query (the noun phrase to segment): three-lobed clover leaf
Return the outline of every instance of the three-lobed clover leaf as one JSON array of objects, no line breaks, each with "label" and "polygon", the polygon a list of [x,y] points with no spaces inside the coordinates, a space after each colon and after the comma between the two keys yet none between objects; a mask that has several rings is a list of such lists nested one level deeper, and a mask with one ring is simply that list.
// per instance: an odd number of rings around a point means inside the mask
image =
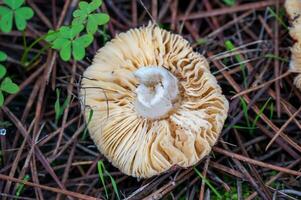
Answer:
[{"label": "three-lobed clover leaf", "polygon": [[109,20],[110,19],[108,15],[104,13],[99,13],[95,14],[92,14],[88,16],[87,25],[87,32],[93,34],[97,31],[98,27],[98,26],[106,24]]},{"label": "three-lobed clover leaf", "polygon": [[13,24],[13,19],[14,19],[16,26],[19,31],[23,31],[26,27],[27,23],[27,19],[28,20],[33,17],[34,13],[32,9],[31,8],[26,6],[22,7],[21,7],[24,2],[24,0],[3,0],[6,6],[0,6],[0,29],[4,32],[9,32],[12,30]]},{"label": "three-lobed clover leaf", "polygon": [[84,29],[84,25],[73,25],[70,27],[64,26],[60,28],[58,32],[50,32],[48,38],[47,36],[46,40],[52,43],[52,48],[55,49],[59,50],[61,58],[65,61],[71,60],[70,59],[72,54],[75,60],[81,60],[84,58],[85,54],[85,48],[89,46],[92,42],[94,37],[90,34],[85,34],[79,37],[77,37],[82,30]]},{"label": "three-lobed clover leaf", "polygon": [[2,91],[6,92],[10,94],[14,94],[18,92],[19,90],[19,86],[12,81],[10,77],[5,77],[3,81],[1,83],[0,87],[1,91]]},{"label": "three-lobed clover leaf", "polygon": [[[74,18],[70,26],[62,26],[58,31],[51,30],[46,34],[45,40],[52,44],[52,48],[58,50],[61,58],[65,61],[69,61],[72,55],[75,60],[82,60],[85,55],[85,50],[92,42],[94,33],[98,30],[98,26],[106,24],[110,19],[108,15],[103,13],[92,13],[95,11],[101,6],[102,2],[101,0],[93,0],[89,3],[83,0],[79,4],[79,8],[72,13]],[[87,34],[82,33],[85,28]]]},{"label": "three-lobed clover leaf", "polygon": [[73,14],[74,20],[73,18],[72,24],[82,24],[86,23],[86,29],[87,33],[92,34],[93,34],[97,31],[98,27],[98,26],[106,24],[109,20],[110,18],[107,14],[103,13],[91,13],[94,12],[99,7],[101,6],[102,2],[101,0],[93,0],[92,2],[88,3],[84,1],[80,2],[79,5],[79,9],[75,10]]},{"label": "three-lobed clover leaf", "polygon": [[[4,97],[3,92],[9,93],[10,94],[14,94],[18,92],[19,90],[19,86],[12,81],[10,77],[5,77],[6,73],[7,72],[5,67],[1,64],[0,65],[0,79],[3,79],[0,85],[0,108],[3,105],[4,101]],[[7,55],[4,52],[0,51],[0,61],[5,61],[7,59]]]}]

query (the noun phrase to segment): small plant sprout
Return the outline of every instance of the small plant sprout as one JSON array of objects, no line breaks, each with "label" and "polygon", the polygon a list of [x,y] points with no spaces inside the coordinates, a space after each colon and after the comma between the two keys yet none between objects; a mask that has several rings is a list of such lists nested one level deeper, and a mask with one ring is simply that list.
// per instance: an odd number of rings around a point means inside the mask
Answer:
[{"label": "small plant sprout", "polygon": [[28,20],[32,18],[34,14],[33,10],[29,7],[25,6],[22,7],[23,3],[24,5],[24,0],[3,0],[5,6],[0,6],[0,29],[4,32],[10,32],[12,29],[13,25],[13,21],[14,19],[15,23],[16,26],[19,31],[23,31],[26,27],[27,23],[27,19]]},{"label": "small plant sprout", "polygon": [[80,32],[84,29],[84,25],[74,25],[70,27],[64,26],[60,28],[58,34],[53,35],[52,37],[47,37],[47,41],[52,43],[52,48],[58,50],[59,50],[60,56],[64,61],[66,61],[70,60],[72,54],[75,60],[80,60],[84,58],[85,54],[85,48],[89,46],[92,42],[94,37],[90,34],[85,34],[81,36],[78,36]]},{"label": "small plant sprout", "polygon": [[[16,196],[19,197],[20,196],[24,189],[24,183],[22,182],[18,184],[16,190]],[[28,181],[30,178],[31,177],[27,174],[26,174],[23,179],[23,181]]]},{"label": "small plant sprout", "polygon": [[[18,92],[19,90],[19,89],[18,85],[14,83],[10,77],[5,77],[5,76],[7,72],[5,67],[1,64],[0,65],[0,77],[1,81],[0,88],[0,107],[3,105],[4,101],[4,95],[3,93],[5,92],[10,94],[14,94]],[[7,59],[7,55],[4,52],[0,51],[0,62],[2,62],[6,60]]]},{"label": "small plant sprout", "polygon": [[85,56],[86,52],[85,49],[93,42],[94,36],[98,29],[100,25],[106,24],[109,20],[109,16],[104,13],[95,13],[96,10],[101,6],[102,2],[101,0],[94,0],[89,3],[82,1],[79,4],[79,8],[73,12],[73,18],[71,26],[64,26],[60,27],[57,31],[51,30],[48,33],[45,40],[51,43],[52,48],[58,50],[63,61],[69,61],[72,55],[75,60],[82,60]]},{"label": "small plant sprout", "polygon": [[[90,136],[94,141],[98,148],[114,166],[118,167],[124,173],[135,177],[146,178],[166,172],[174,165],[185,168],[194,165],[211,152],[212,146],[216,143],[224,124],[228,110],[228,102],[215,78],[211,73],[206,58],[194,51],[187,41],[182,37],[151,24],[147,26],[130,30],[115,36],[117,37],[100,49],[94,57],[93,64],[86,69],[83,76],[80,93]],[[94,109],[93,118],[89,112],[86,107]]]},{"label": "small plant sprout", "polygon": [[[242,72],[243,78],[243,82],[245,87],[247,87],[247,73],[246,68],[244,64],[241,64],[239,65]],[[227,50],[231,52],[235,51],[236,47],[234,45],[230,40],[226,40],[225,42],[225,46]],[[242,63],[243,61],[243,59],[241,55],[234,55],[235,59],[238,63]]]},{"label": "small plant sprout", "polygon": [[104,24],[108,23],[109,19],[110,19],[108,15],[104,13],[92,13],[94,12],[102,5],[102,1],[100,0],[94,0],[90,3],[88,3],[83,1],[79,3],[79,9],[75,10],[73,14],[74,20],[73,18],[72,25],[85,24],[86,24],[86,29],[87,33],[92,34],[96,34],[94,33],[98,30],[98,26],[104,25]]},{"label": "small plant sprout", "polygon": [[82,137],[82,140],[85,140],[87,138],[88,126],[90,123],[92,119],[94,111],[92,110],[94,109],[90,109],[88,118],[85,129],[84,130]]},{"label": "small plant sprout", "polygon": [[105,191],[106,198],[109,199],[108,193],[105,182],[105,178],[103,177],[107,176],[109,177],[114,191],[116,195],[118,200],[120,200],[120,198],[117,185],[114,179],[110,174],[105,168],[104,164],[102,160],[99,160],[97,164],[97,165],[99,176],[100,179]]},{"label": "small plant sprout", "polygon": [[58,89],[56,89],[56,99],[54,107],[55,113],[55,124],[57,125],[59,120],[63,114],[65,109],[66,109],[70,102],[70,98],[66,98],[62,106],[60,103],[60,90]]},{"label": "small plant sprout", "polygon": [[236,4],[236,0],[222,0],[224,4],[226,4],[228,6],[234,6]]}]

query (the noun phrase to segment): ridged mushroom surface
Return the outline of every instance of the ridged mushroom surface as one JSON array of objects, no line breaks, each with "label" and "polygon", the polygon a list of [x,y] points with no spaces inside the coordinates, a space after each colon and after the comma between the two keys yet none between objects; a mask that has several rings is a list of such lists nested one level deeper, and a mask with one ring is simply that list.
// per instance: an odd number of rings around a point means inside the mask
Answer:
[{"label": "ridged mushroom surface", "polygon": [[205,156],[209,154],[212,146],[216,143],[227,115],[228,107],[228,102],[224,96],[215,78],[210,72],[206,59],[198,53],[193,51],[188,42],[179,35],[173,34],[154,25],[133,29],[118,35],[96,53],[92,65],[87,68],[83,75],[80,95],[87,120],[91,109],[93,109],[93,116],[88,125],[90,135],[99,149],[108,159],[112,164],[128,175],[145,178],[165,172],[173,166],[188,167],[197,163]]},{"label": "ridged mushroom surface", "polygon": [[301,88],[301,0],[286,0],[285,4],[285,8],[291,22],[291,26],[289,31],[291,36],[295,41],[295,43],[292,47],[291,49],[291,53],[290,70],[293,72],[299,73],[295,78],[294,83],[300,90]]}]

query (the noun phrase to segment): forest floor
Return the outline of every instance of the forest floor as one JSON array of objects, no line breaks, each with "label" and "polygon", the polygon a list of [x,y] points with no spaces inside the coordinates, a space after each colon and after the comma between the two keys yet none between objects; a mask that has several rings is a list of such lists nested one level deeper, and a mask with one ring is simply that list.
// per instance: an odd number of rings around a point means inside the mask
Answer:
[{"label": "forest floor", "polygon": [[[70,25],[72,18],[72,14],[78,6],[78,0],[48,0],[28,0],[23,4],[33,9],[34,15],[28,22],[24,31],[17,30],[14,25],[10,32],[0,31],[0,50],[7,55],[6,61],[0,62],[7,68],[7,74],[19,87],[19,91],[4,94],[5,100],[0,112],[0,127],[2,131],[0,137],[0,199],[136,199],[301,199],[301,114],[300,110],[301,92],[293,84],[294,74],[289,72],[290,47],[294,43],[288,34],[289,25],[283,5],[284,0],[193,0],[189,1],[171,0],[105,0],[97,12],[107,13],[111,18],[105,26],[100,26],[91,45],[86,50],[83,60],[79,61],[69,58],[62,59],[58,51],[51,48],[45,37],[50,29],[56,30],[63,25]],[[194,167],[172,170],[159,176],[141,180],[125,175],[115,168],[100,154],[87,132],[78,97],[80,79],[84,71],[90,64],[96,51],[117,34],[132,28],[146,25],[152,20],[164,29],[181,35],[190,42],[194,50],[202,54],[208,59],[211,71],[217,79],[230,105],[228,118],[220,137],[211,154]],[[0,0],[0,7],[6,2]]]}]

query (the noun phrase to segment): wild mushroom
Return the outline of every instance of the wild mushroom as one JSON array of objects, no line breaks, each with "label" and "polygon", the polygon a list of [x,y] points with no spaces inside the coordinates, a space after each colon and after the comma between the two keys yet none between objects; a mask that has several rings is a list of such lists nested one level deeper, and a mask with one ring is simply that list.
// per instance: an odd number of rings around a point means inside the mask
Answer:
[{"label": "wild mushroom", "polygon": [[89,109],[93,109],[93,116],[88,125],[89,132],[97,147],[108,159],[114,165],[126,174],[136,177],[150,177],[166,171],[173,166],[188,167],[194,165],[210,152],[212,147],[216,142],[223,127],[224,122],[227,116],[228,104],[215,78],[210,72],[206,59],[198,53],[193,51],[188,42],[180,36],[169,32],[153,25],[137,29],[133,29],[118,35],[97,52],[94,58],[93,63],[84,73],[82,81],[81,98],[86,109],[85,114],[88,119]]},{"label": "wild mushroom", "polygon": [[290,70],[293,72],[299,73],[296,78],[295,77],[294,83],[300,90],[301,88],[301,1],[299,0],[286,0],[285,4],[285,8],[291,22],[292,26],[289,31],[292,38],[296,41],[294,45],[293,45],[291,49],[291,53]]}]

